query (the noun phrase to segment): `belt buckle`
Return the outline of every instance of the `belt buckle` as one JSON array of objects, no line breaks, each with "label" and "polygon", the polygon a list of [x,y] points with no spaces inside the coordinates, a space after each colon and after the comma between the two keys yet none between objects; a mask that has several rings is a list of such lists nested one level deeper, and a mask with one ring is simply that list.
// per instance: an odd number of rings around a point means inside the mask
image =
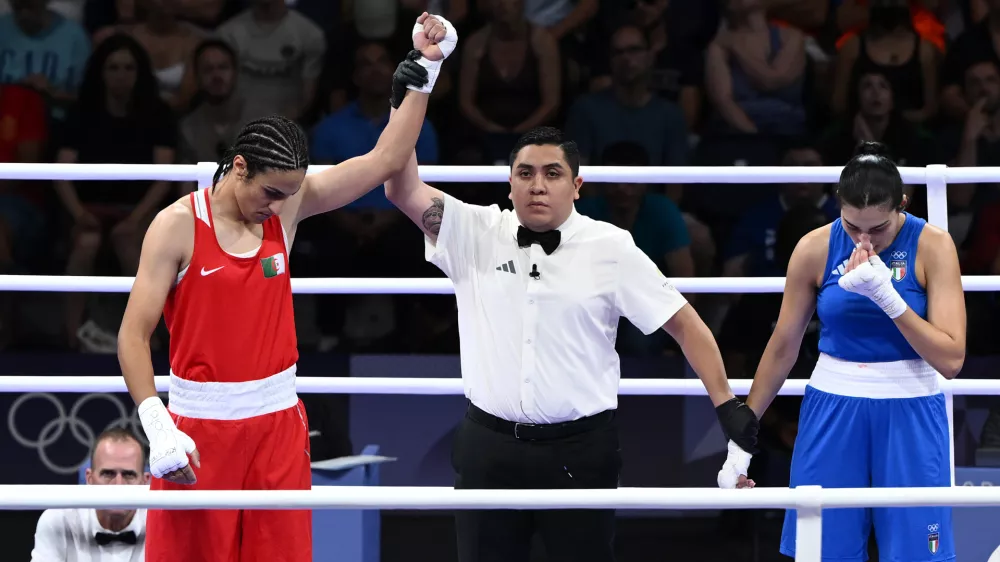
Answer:
[{"label": "belt buckle", "polygon": [[531,427],[534,425],[532,424],[525,424],[517,422],[515,422],[514,427],[514,435],[516,439],[522,439],[522,438],[519,433],[519,428],[523,426],[526,427]]}]

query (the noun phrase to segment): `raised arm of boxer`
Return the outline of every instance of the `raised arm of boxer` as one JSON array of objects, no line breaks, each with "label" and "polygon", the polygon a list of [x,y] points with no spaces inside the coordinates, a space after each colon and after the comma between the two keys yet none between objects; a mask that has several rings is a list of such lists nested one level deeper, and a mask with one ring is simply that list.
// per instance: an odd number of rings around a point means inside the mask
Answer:
[{"label": "raised arm of boxer", "polygon": [[127,388],[138,408],[139,417],[149,442],[149,462],[152,475],[178,483],[193,484],[196,479],[188,460],[188,454],[194,466],[199,467],[199,454],[191,438],[177,429],[156,392],[150,349],[150,338],[160,319],[169,291],[174,284],[182,265],[189,261],[194,243],[194,216],[185,199],[175,203],[158,213],[148,229],[142,246],[138,271],[131,291],[118,336],[118,357]]},{"label": "raised arm of boxer", "polygon": [[418,19],[413,31],[414,50],[399,66],[393,77],[394,92],[405,87],[398,104],[399,109],[381,134],[375,148],[368,153],[348,160],[317,174],[307,176],[297,196],[288,202],[282,213],[283,223],[286,216],[290,217],[292,225],[305,218],[339,208],[357,199],[403,169],[415,146],[424,122],[428,98],[443,62],[457,45],[457,34],[452,25],[441,17],[424,13]]}]

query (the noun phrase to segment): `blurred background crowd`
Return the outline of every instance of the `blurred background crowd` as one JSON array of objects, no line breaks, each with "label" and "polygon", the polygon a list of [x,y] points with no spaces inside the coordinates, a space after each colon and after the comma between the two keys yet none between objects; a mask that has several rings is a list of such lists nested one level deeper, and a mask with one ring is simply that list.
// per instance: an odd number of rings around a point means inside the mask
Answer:
[{"label": "blurred background crowd", "polygon": [[[444,14],[461,30],[461,48],[444,66],[416,151],[420,164],[469,165],[505,163],[514,138],[539,124],[561,127],[579,144],[585,165],[842,166],[862,139],[887,143],[899,165],[992,166],[1000,163],[1000,0],[67,0],[0,0],[0,162],[191,163],[218,160],[245,121],[275,112],[298,120],[309,135],[312,162],[332,165],[371,150],[387,121],[391,73],[409,48],[411,21],[423,10]],[[586,184],[578,211],[625,228],[668,276],[781,276],[791,247],[802,233],[837,216],[836,202],[825,185]],[[0,183],[0,272],[9,273],[133,276],[145,227],[158,210],[197,186],[164,182],[5,182]],[[451,297],[386,296],[297,298],[302,346],[323,352],[457,353],[456,316]],[[349,206],[306,223],[293,250],[296,276],[363,277],[440,276],[422,260],[420,235],[377,189]],[[71,294],[64,298],[5,298],[0,311],[0,342],[3,346],[113,353],[122,299]],[[948,190],[949,229],[961,251],[964,275],[1000,272],[1000,198],[994,185],[953,185]],[[722,340],[733,377],[744,375],[764,343],[779,302],[775,298],[703,295],[692,299]],[[973,328],[993,313],[991,294],[969,294],[978,302],[970,326],[970,353],[987,353],[997,344],[993,330]],[[509,205],[504,184],[448,184],[440,186],[472,203]],[[676,352],[665,338],[644,338],[623,321],[619,348],[625,356]],[[924,188],[910,192],[910,212],[927,217]]]},{"label": "blurred background crowd", "polygon": [[[837,166],[845,164],[859,141],[876,140],[888,145],[898,165],[1000,166],[1000,0],[0,0],[0,162],[192,163],[218,160],[249,119],[275,113],[296,119],[308,134],[313,164],[336,164],[373,148],[388,119],[391,74],[411,46],[411,24],[422,11],[445,15],[460,31],[459,47],[443,67],[416,150],[420,165],[505,165],[514,139],[540,124],[559,127],[578,143],[584,165],[657,166]],[[625,228],[668,277],[783,276],[792,248],[803,234],[840,216],[830,185],[585,184],[578,212]],[[144,231],[156,212],[197,185],[165,182],[0,181],[0,274],[134,275]],[[457,354],[459,345],[454,297],[398,295],[295,295],[301,349],[344,354]],[[423,257],[423,237],[378,189],[346,207],[302,223],[290,261],[295,277],[442,277]],[[0,293],[0,350],[114,354],[124,294]],[[688,296],[719,338],[730,378],[751,377],[777,317],[781,294]],[[959,249],[963,275],[1000,275],[1000,191],[993,183],[948,187],[948,229]],[[969,357],[995,355],[1000,342],[994,293],[968,293]],[[665,334],[644,337],[623,319],[617,344],[622,357],[676,356],[679,350]],[[763,421],[770,446],[789,451],[794,440],[797,403],[783,398]],[[449,183],[436,186],[471,203],[509,205],[507,184]],[[807,377],[816,357],[815,322],[792,377]],[[927,218],[928,206],[924,186],[909,186],[909,212]],[[994,411],[981,437],[1000,447],[1000,412]],[[153,344],[163,352],[167,334],[161,329]]]}]

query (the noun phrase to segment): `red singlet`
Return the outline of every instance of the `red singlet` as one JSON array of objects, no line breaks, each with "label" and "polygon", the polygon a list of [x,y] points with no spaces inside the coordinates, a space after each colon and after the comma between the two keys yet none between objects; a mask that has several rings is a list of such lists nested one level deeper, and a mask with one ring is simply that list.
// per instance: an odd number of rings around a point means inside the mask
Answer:
[{"label": "red singlet", "polygon": [[250,257],[236,257],[222,250],[215,233],[208,188],[190,194],[195,220],[194,248],[190,264],[169,294],[164,307],[165,322],[170,334],[169,356],[172,373],[183,379],[196,382],[242,382],[260,380],[284,371],[296,363],[298,355],[285,235],[278,217],[272,216],[263,223],[263,241],[257,253]]}]

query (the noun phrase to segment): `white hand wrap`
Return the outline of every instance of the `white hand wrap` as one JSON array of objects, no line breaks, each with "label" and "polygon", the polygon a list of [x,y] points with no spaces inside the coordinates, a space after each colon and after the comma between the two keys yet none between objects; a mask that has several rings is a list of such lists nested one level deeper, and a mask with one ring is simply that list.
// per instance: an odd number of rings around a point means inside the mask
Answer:
[{"label": "white hand wrap", "polygon": [[144,431],[149,442],[149,462],[152,475],[159,478],[176,470],[186,467],[189,463],[188,454],[195,450],[195,443],[189,436],[177,429],[166,408],[158,396],[153,396],[143,401],[138,408],[138,414]]},{"label": "white hand wrap", "polygon": [[717,481],[720,488],[727,489],[732,489],[736,488],[740,476],[746,476],[747,474],[752,455],[741,448],[734,442],[731,439],[728,444],[728,456],[722,468],[718,474]]},{"label": "white hand wrap", "polygon": [[[424,57],[417,59],[416,62],[425,68],[428,74],[428,82],[421,88],[417,88],[413,86],[408,86],[408,89],[426,94],[430,94],[432,90],[440,71],[441,66],[444,61],[454,50],[457,44],[458,38],[457,32],[453,25],[447,20],[441,16],[433,15],[433,17],[442,23],[446,30],[446,35],[444,39],[437,44],[441,51],[444,58],[439,61],[431,61]],[[415,23],[411,36],[415,36],[424,32],[424,26],[420,23]]]},{"label": "white hand wrap", "polygon": [[845,290],[868,297],[886,313],[890,318],[895,319],[906,311],[907,305],[892,284],[892,273],[876,254],[853,270],[841,276],[838,282],[839,286]]}]

